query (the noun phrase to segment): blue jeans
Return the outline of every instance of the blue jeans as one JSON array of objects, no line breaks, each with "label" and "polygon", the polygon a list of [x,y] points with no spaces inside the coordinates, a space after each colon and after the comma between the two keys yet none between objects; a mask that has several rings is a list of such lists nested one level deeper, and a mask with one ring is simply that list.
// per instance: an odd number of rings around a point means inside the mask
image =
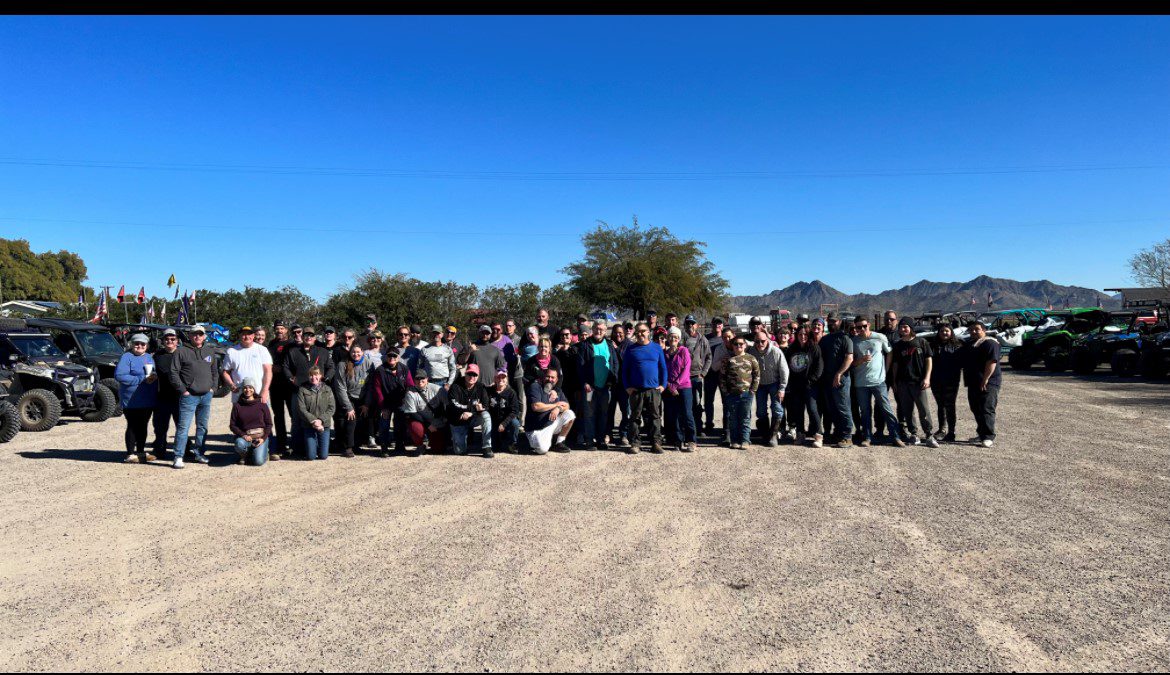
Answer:
[{"label": "blue jeans", "polygon": [[826,393],[826,399],[830,409],[824,413],[832,416],[834,423],[834,431],[844,439],[849,439],[853,433],[853,425],[850,401],[851,383],[850,375],[846,373],[841,379],[842,387],[834,387],[832,381],[833,375],[829,374],[821,384]]},{"label": "blue jeans", "polygon": [[196,425],[195,446],[193,451],[198,458],[203,455],[213,395],[210,391],[204,394],[184,396],[179,399],[179,411],[174,450],[176,459],[182,459],[185,454],[191,423],[194,419]]},{"label": "blue jeans", "polygon": [[771,422],[775,423],[783,419],[784,413],[779,394],[779,383],[773,383],[766,385],[760,384],[755,395],[755,402],[756,408],[755,415],[757,419],[762,419],[768,422],[768,410],[770,401],[771,418]]},{"label": "blue jeans", "polygon": [[327,459],[329,455],[330,439],[330,429],[326,428],[319,431],[309,426],[305,426],[302,430],[302,439],[305,450],[306,458],[310,460],[321,459]]},{"label": "blue jeans", "polygon": [[[455,454],[462,455],[467,453],[468,436],[476,422],[476,413],[472,412],[472,417],[465,424],[451,425],[452,438]],[[489,414],[486,410],[478,414],[484,451],[492,450],[491,432],[492,426]]]},{"label": "blue jeans", "polygon": [[[853,394],[859,399],[864,436],[866,440],[872,440],[874,435],[872,428],[876,420],[877,433],[880,437],[883,430],[888,430],[892,437],[902,435],[897,419],[889,403],[886,384],[884,382],[874,386],[864,387],[855,387]],[[872,403],[877,400],[876,412]]]},{"label": "blue jeans", "polygon": [[591,443],[602,444],[610,430],[610,420],[608,412],[610,407],[611,393],[608,387],[594,388],[592,392],[583,394],[582,407],[584,416],[582,442],[587,445]]},{"label": "blue jeans", "polygon": [[235,450],[242,456],[246,457],[249,464],[256,466],[262,466],[268,461],[268,440],[263,441],[259,446],[253,447],[251,443],[240,437],[236,437],[235,442]]},{"label": "blue jeans", "polygon": [[666,427],[668,441],[677,445],[694,442],[696,437],[696,424],[693,411],[694,392],[692,388],[678,389],[678,394],[673,396],[663,396]]},{"label": "blue jeans", "polygon": [[520,421],[516,418],[514,418],[505,425],[505,429],[502,433],[498,431],[498,425],[493,425],[492,430],[492,440],[491,445],[494,447],[507,448],[511,446],[515,446],[518,440],[520,429]]},{"label": "blue jeans", "polygon": [[744,444],[750,442],[750,417],[753,395],[750,390],[737,394],[723,394],[723,404],[729,441],[733,444]]}]

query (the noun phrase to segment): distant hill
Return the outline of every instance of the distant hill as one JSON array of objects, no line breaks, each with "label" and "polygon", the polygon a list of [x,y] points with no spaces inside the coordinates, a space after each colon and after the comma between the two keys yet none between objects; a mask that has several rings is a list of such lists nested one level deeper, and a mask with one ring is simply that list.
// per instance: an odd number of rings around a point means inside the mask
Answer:
[{"label": "distant hill", "polygon": [[797,312],[817,313],[822,304],[837,304],[840,311],[868,314],[888,309],[915,314],[936,310],[945,312],[966,309],[986,310],[989,292],[996,310],[1029,307],[1045,307],[1049,304],[1058,309],[1068,306],[1096,306],[1099,299],[1104,308],[1120,308],[1120,299],[1106,293],[1083,287],[1058,285],[1046,280],[1022,282],[983,275],[966,282],[934,282],[925,280],[897,289],[886,290],[876,294],[846,294],[818,280],[807,282],[802,281],[764,295],[752,296],[732,296],[732,310],[752,314],[766,314],[770,309],[779,307]]}]

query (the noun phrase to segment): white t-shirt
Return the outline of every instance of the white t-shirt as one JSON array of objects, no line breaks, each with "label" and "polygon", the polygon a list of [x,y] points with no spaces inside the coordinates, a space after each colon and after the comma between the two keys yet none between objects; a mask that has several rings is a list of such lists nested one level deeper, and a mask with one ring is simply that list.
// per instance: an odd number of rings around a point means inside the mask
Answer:
[{"label": "white t-shirt", "polygon": [[[264,365],[272,365],[272,358],[267,348],[255,344],[249,348],[244,348],[237,344],[231,347],[224,358],[224,371],[230,373],[233,382],[238,388],[242,383],[244,379],[250,377],[255,378],[258,388],[256,393],[259,397],[264,381]],[[239,391],[232,393],[232,402],[238,401]]]}]

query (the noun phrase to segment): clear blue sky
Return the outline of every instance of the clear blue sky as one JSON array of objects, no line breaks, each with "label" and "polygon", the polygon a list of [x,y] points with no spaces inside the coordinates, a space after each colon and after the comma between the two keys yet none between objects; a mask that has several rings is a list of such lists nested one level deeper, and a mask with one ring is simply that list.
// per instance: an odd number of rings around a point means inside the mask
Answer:
[{"label": "clear blue sky", "polygon": [[846,292],[878,291],[923,279],[954,282],[982,274],[1099,287],[1128,283],[1126,259],[1170,233],[1170,19],[1157,18],[132,18],[36,18],[0,17],[0,234],[27,238],[35,250],[68,248],[86,258],[92,284],[121,284],[159,294],[172,271],[185,287],[216,289],[291,282],[320,298],[367,268],[477,284],[561,281],[560,268],[580,255],[579,235],[600,221],[667,226],[681,237],[701,239],[737,294],[755,294],[816,277]]}]

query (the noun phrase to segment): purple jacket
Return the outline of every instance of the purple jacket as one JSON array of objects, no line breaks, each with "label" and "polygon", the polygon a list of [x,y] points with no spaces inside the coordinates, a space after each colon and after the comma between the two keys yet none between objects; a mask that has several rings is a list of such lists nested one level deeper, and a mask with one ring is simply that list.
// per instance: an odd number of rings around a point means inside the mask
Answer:
[{"label": "purple jacket", "polygon": [[668,387],[675,390],[692,388],[690,373],[692,360],[689,350],[684,346],[680,345],[678,349],[672,357],[669,352],[664,353],[668,369]]}]

